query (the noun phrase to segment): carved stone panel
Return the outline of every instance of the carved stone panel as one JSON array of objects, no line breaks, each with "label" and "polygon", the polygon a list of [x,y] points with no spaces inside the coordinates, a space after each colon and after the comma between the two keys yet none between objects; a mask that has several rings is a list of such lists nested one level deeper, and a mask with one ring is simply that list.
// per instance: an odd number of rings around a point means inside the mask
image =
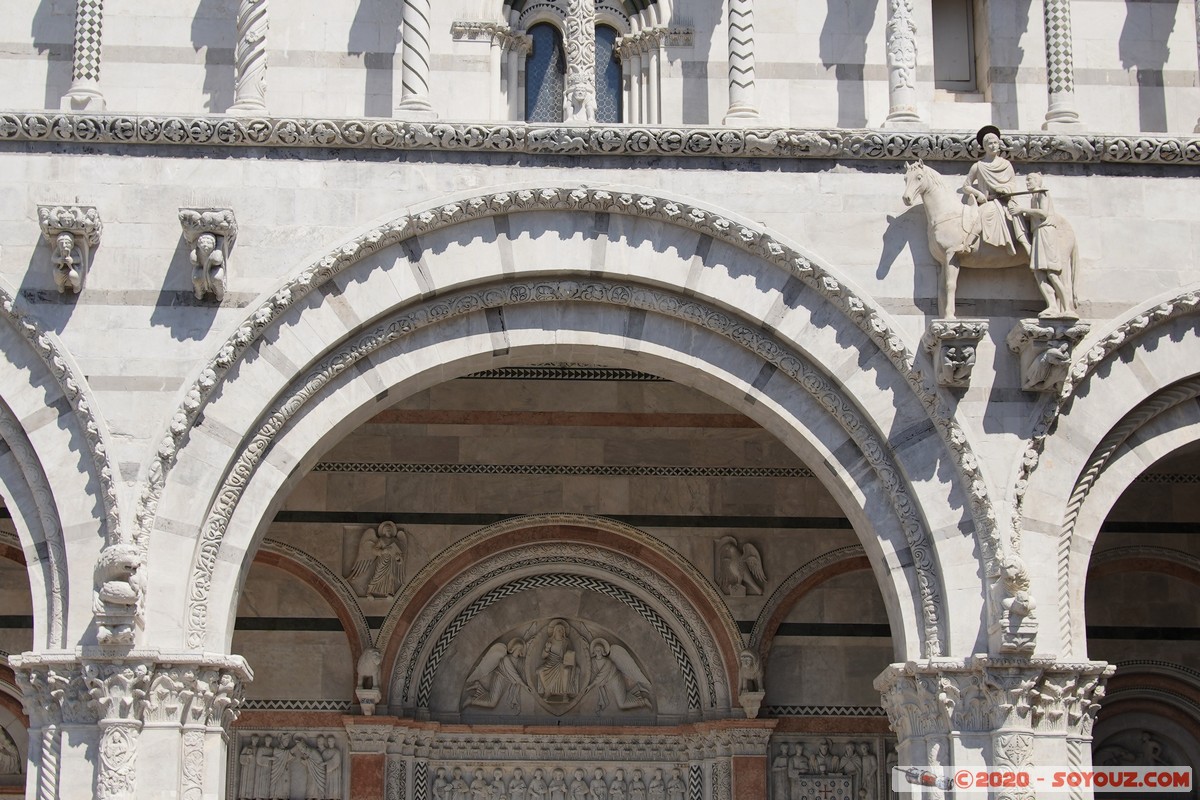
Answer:
[{"label": "carved stone panel", "polygon": [[944,320],[938,319],[931,323],[922,341],[923,348],[930,354],[939,385],[950,388],[968,388],[976,361],[978,343],[988,331],[988,323],[984,320],[964,319]]},{"label": "carved stone panel", "polygon": [[489,645],[477,659],[462,689],[462,710],[495,710],[502,713],[519,714],[540,710],[559,717],[576,710],[587,714],[616,715],[636,710],[649,711],[654,708],[654,686],[629,647],[614,634],[584,620],[555,618],[535,622],[507,632]]},{"label": "carved stone panel", "polygon": [[405,584],[408,547],[407,533],[393,522],[385,521],[373,528],[346,527],[343,543],[343,575],[359,597],[384,599],[394,597]]},{"label": "carved stone panel", "polygon": [[349,773],[344,747],[335,734],[316,732],[258,732],[240,731],[230,749],[231,764],[228,796],[240,800],[257,800],[261,798],[287,798],[291,800],[342,800],[345,796]]},{"label": "carved stone panel", "polygon": [[824,800],[878,800],[887,796],[887,770],[882,768],[879,754],[888,744],[883,737],[869,735],[858,737],[803,738],[791,736],[774,738],[771,750],[770,763],[770,800],[799,800],[803,798],[820,798]]},{"label": "carved stone panel", "polygon": [[714,569],[716,582],[722,593],[728,596],[741,597],[749,595],[762,595],[766,580],[761,554],[756,546],[749,542],[740,543],[732,536],[727,535],[716,540],[715,545]]}]

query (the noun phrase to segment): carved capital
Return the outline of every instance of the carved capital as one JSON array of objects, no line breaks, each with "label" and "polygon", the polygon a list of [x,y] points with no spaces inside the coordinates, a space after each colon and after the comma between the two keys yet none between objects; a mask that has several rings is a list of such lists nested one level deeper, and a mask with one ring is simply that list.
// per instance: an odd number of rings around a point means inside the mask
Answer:
[{"label": "carved capital", "polygon": [[384,721],[374,724],[362,724],[361,719],[349,718],[345,725],[349,743],[349,749],[351,753],[385,753],[394,730],[393,724]]},{"label": "carved capital", "polygon": [[930,354],[939,385],[950,388],[968,388],[976,361],[978,343],[988,331],[988,321],[971,319],[953,320],[938,319],[932,321],[922,341],[923,348]]},{"label": "carved capital", "polygon": [[97,209],[91,206],[58,206],[38,205],[38,216],[42,234],[51,247],[51,263],[55,283],[60,293],[71,292],[77,294],[83,289],[94,250],[99,244],[103,228]]},{"label": "carved capital", "polygon": [[248,674],[241,658],[231,657],[226,661],[199,663],[159,664],[150,679],[146,699],[145,720],[147,724],[181,725],[187,727],[226,728],[236,717],[244,700],[244,688]]},{"label": "carved capital", "polygon": [[1073,348],[1086,336],[1091,326],[1076,319],[1038,318],[1020,320],[1007,337],[1007,344],[1011,352],[1019,354],[1021,363],[1022,389],[1031,392],[1058,392],[1068,374]]},{"label": "carved capital", "polygon": [[192,280],[196,299],[211,297],[219,302],[223,299],[227,286],[230,253],[236,240],[238,228],[234,212],[226,208],[181,208],[178,213],[184,236],[191,249],[190,258],[193,270]]}]

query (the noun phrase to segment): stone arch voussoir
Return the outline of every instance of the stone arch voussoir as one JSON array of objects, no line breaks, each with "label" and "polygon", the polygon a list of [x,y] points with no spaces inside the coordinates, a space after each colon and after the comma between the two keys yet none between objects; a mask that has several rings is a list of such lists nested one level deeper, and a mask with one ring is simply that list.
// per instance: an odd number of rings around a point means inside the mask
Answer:
[{"label": "stone arch voussoir", "polygon": [[[969,443],[913,354],[882,313],[844,281],[800,251],[754,225],[692,203],[613,189],[544,187],[453,198],[397,218],[347,242],[282,285],[250,315],[187,389],[156,457],[149,467],[138,513],[138,526],[147,536],[171,469],[194,437],[196,418],[219,417],[220,400],[230,393],[224,378],[234,370],[249,389],[283,399],[262,410],[258,431],[272,441],[320,388],[385,340],[407,335],[437,315],[487,315],[492,308],[508,308],[515,300],[495,294],[514,291],[523,281],[505,274],[502,284],[481,287],[479,275],[448,276],[423,264],[429,241],[447,249],[481,237],[505,247],[507,227],[517,213],[552,228],[567,219],[588,253],[622,244],[621,237],[641,224],[678,237],[690,237],[693,252],[671,256],[690,266],[697,241],[718,247],[731,265],[749,271],[760,306],[748,312],[706,295],[706,285],[687,286],[682,294],[639,284],[646,280],[669,280],[658,274],[642,275],[641,253],[622,252],[599,273],[563,273],[560,265],[556,280],[524,281],[529,291],[549,293],[546,297],[519,298],[519,302],[606,303],[622,307],[622,314],[665,314],[699,328],[715,328],[766,364],[763,380],[779,382],[781,374],[824,402],[827,416],[849,411],[856,419],[840,418],[838,423],[857,444],[878,475],[910,537],[922,538],[929,526],[973,528],[982,562],[992,561],[1000,546],[993,514]],[[332,317],[330,297],[354,290],[357,285],[389,290],[396,304],[372,317],[338,321],[319,348],[284,347],[289,322],[304,314]],[[905,470],[918,461],[952,463],[954,478],[941,502],[912,496]],[[246,355],[278,346],[297,366],[281,379],[278,372],[261,387],[246,379]],[[238,462],[231,449],[224,488],[214,486],[209,498],[233,508],[256,467]],[[887,437],[900,422],[939,433],[919,456],[900,454]],[[815,308],[831,307],[844,322],[823,354],[803,351],[822,331],[807,325]],[[929,653],[946,651],[940,598],[921,613]],[[836,386],[854,387],[861,380],[861,397],[889,386],[892,411],[863,410]],[[916,546],[915,557],[927,561],[919,592],[941,596],[934,549]],[[251,436],[243,452],[255,460],[270,445]],[[608,226],[591,237],[577,225],[581,219]],[[845,361],[847,341],[864,355],[856,361]],[[793,307],[781,300],[787,293],[805,298]],[[200,560],[215,563],[215,552],[201,548]],[[529,267],[529,277],[547,275],[547,267]],[[403,255],[385,264],[392,251]],[[928,523],[924,514],[941,515]]]}]

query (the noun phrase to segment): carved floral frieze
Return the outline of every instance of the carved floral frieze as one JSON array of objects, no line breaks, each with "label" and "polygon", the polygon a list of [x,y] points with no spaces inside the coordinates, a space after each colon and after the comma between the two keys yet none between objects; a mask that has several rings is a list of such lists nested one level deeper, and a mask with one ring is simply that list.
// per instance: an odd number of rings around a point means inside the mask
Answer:
[{"label": "carved floral frieze", "polygon": [[[34,111],[0,113],[0,141],[47,141],[95,144],[135,144],[306,147],[401,150],[447,150],[485,152],[552,153],[568,150],[584,155],[822,158],[893,160],[970,161],[979,153],[973,132],[946,133],[828,129],[688,127],[647,127],[590,125],[533,128],[521,123],[421,123],[382,119],[335,119],[252,117],[61,114]],[[1200,165],[1200,137],[1121,135],[1072,135],[1057,133],[1017,133],[1004,136],[1005,152],[1010,160],[1032,162],[1160,164]],[[675,45],[687,38],[667,35],[667,45]]]}]

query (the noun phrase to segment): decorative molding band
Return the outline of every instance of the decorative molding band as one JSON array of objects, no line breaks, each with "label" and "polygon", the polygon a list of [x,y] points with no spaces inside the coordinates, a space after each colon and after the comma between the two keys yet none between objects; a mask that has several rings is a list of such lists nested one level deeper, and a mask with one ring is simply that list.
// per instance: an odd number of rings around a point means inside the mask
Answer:
[{"label": "decorative molding band", "polygon": [[[137,507],[137,525],[142,535],[148,535],[165,481],[197,415],[231,367],[277,319],[310,292],[368,256],[410,238],[465,221],[522,211],[565,210],[614,213],[653,218],[704,233],[758,257],[800,280],[840,312],[877,346],[928,410],[930,420],[950,453],[969,507],[986,575],[997,575],[1002,545],[991,500],[965,431],[958,424],[944,396],[917,363],[916,356],[880,310],[804,254],[748,222],[735,221],[705,208],[657,196],[611,189],[548,187],[497,192],[415,211],[369,231],[342,245],[286,282],[248,317],[203,369],[173,417],[150,467]],[[722,313],[702,314],[694,322],[726,320],[731,324],[723,334],[754,343],[761,356],[774,355],[785,372],[810,383],[827,385],[820,375],[770,339],[742,327]],[[897,509],[910,540],[916,538],[914,555],[930,577],[935,574],[920,518],[902,486],[901,473],[889,468],[886,482],[898,501]],[[935,584],[922,583],[926,649],[930,655],[942,652]],[[569,282],[550,292],[547,299],[582,297],[578,283]],[[692,303],[680,299],[668,304],[675,315],[692,319]],[[841,397],[830,413],[855,413],[849,401]],[[223,536],[223,523],[218,519],[210,538],[217,543]],[[217,553],[210,545],[200,558],[211,563]],[[332,379],[341,367],[326,371],[318,383]],[[383,338],[396,338],[404,331],[379,332]],[[621,303],[641,302],[623,291]],[[861,430],[845,428],[852,437],[864,436]],[[268,427],[271,438],[278,432],[273,421]],[[508,303],[498,294],[487,302]],[[234,491],[229,500],[235,506],[239,492]],[[875,446],[878,455],[890,462],[890,458]],[[195,589],[207,595],[207,585]]]},{"label": "decorative molding band", "polygon": [[482,371],[465,376],[464,379],[498,379],[608,381],[637,382],[671,382],[658,376],[629,369],[600,367],[571,364],[540,364],[521,367],[505,367]]},{"label": "decorative molding band", "polygon": [[810,705],[782,705],[780,706],[763,706],[761,716],[766,718],[781,717],[887,717],[887,711],[881,707]]},{"label": "decorative molding band", "polygon": [[357,707],[358,703],[348,700],[324,699],[258,699],[244,701],[242,711],[276,711],[327,712],[350,713]]},{"label": "decorative molding band", "polygon": [[[87,114],[26,111],[0,113],[0,141],[129,145],[140,144],[192,146],[314,148],[377,150],[420,150],[609,156],[760,157],[880,160],[975,161],[980,153],[974,132],[939,133],[872,130],[774,128],[680,127],[676,128],[615,125],[572,125],[532,126],[522,123],[412,122],[384,119],[329,119],[294,117],[235,117],[215,115],[170,116]],[[1028,132],[1003,136],[1007,158],[1014,162],[1155,164],[1200,165],[1200,136],[1080,135]]]},{"label": "decorative molding band", "polygon": [[640,477],[694,477],[813,478],[815,473],[805,468],[701,467],[674,466],[668,467],[593,465],[455,464],[375,462],[318,462],[311,471],[317,473],[450,474],[489,475],[631,476]]},{"label": "decorative molding band", "polygon": [[1194,473],[1155,473],[1151,474],[1144,474],[1135,479],[1135,483],[1166,485],[1171,485],[1194,484],[1200,483],[1200,474]]}]

